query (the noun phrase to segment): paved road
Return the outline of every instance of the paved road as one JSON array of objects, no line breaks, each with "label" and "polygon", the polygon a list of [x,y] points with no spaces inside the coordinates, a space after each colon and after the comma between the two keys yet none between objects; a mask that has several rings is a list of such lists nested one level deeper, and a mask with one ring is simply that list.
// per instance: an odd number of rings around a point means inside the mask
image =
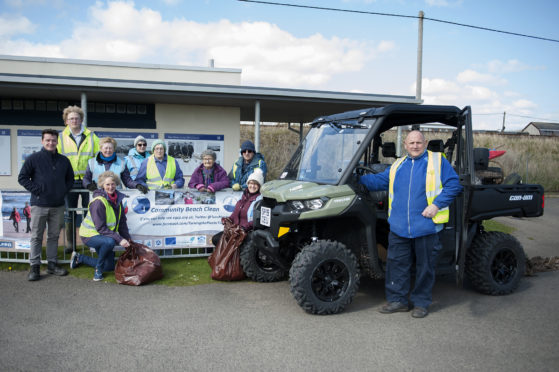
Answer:
[{"label": "paved road", "polygon": [[[559,364],[559,272],[541,273],[537,276],[524,278],[518,290],[513,295],[498,297],[481,295],[469,288],[457,289],[451,279],[439,279],[434,290],[435,302],[428,317],[420,320],[411,318],[408,312],[384,316],[376,311],[383,301],[383,284],[377,281],[364,280],[354,301],[344,313],[332,316],[314,316],[304,313],[291,297],[287,282],[264,284],[248,282],[224,283],[191,287],[168,287],[152,285],[138,288],[102,283],[71,277],[46,277],[37,283],[26,282],[26,273],[0,272],[0,371],[30,370],[90,371],[143,369],[147,371],[184,370],[202,371],[211,370],[237,371],[284,370],[334,371],[399,370],[435,371],[472,370],[511,371],[553,371]],[[520,240],[529,242],[528,253],[550,252],[557,254],[557,214],[548,210],[534,225],[552,227],[542,231],[515,232]],[[546,203],[559,207],[558,200],[547,199]]]}]

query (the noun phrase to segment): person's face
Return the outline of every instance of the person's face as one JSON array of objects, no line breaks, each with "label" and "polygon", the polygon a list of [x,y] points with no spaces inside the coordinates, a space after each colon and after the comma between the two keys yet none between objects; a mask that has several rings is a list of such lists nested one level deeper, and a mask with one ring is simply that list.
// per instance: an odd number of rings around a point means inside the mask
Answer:
[{"label": "person's face", "polygon": [[242,153],[242,155],[246,163],[250,162],[253,158],[254,156],[254,152],[251,150],[243,150]]},{"label": "person's face", "polygon": [[116,188],[116,184],[114,180],[115,179],[109,178],[106,179],[103,185],[103,187],[104,191],[108,194],[112,194],[115,192]]},{"label": "person's face", "polygon": [[147,147],[147,143],[142,141],[139,141],[136,146],[136,149],[138,153],[143,154],[146,152]]},{"label": "person's face", "polygon": [[46,151],[55,152],[56,150],[58,137],[51,134],[44,134],[44,135],[41,142]]},{"label": "person's face", "polygon": [[107,142],[102,145],[100,149],[101,152],[104,157],[108,157],[112,156],[114,152],[114,148],[112,143]]},{"label": "person's face", "polygon": [[163,159],[165,154],[165,150],[163,146],[163,145],[158,144],[160,145],[155,146],[154,151],[154,155],[158,160],[162,160]]},{"label": "person's face", "polygon": [[203,162],[203,164],[206,169],[210,169],[212,168],[214,164],[214,160],[212,156],[204,156],[202,160]]},{"label": "person's face", "polygon": [[73,112],[69,114],[68,114],[66,119],[66,123],[70,128],[72,132],[79,132],[81,129],[82,121],[81,116],[77,113]]},{"label": "person's face", "polygon": [[405,148],[408,154],[413,158],[420,156],[424,151],[427,145],[427,141],[426,141],[421,133],[417,131],[413,131],[408,134],[404,142]]},{"label": "person's face", "polygon": [[248,189],[250,193],[255,193],[259,191],[260,186],[257,182],[250,180],[247,184],[247,189]]}]

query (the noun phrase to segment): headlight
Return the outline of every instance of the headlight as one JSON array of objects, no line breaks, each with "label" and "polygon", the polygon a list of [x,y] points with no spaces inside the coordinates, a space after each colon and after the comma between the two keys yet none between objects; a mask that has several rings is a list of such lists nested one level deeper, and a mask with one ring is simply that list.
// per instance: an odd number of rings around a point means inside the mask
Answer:
[{"label": "headlight", "polygon": [[324,204],[323,200],[319,199],[310,199],[312,200],[307,200],[304,202],[305,206],[309,209],[314,210],[322,208]]},{"label": "headlight", "polygon": [[320,198],[305,200],[299,201],[301,200],[290,201],[289,204],[292,210],[300,213],[301,212],[312,210],[317,210],[322,208],[326,203],[329,199],[326,197],[322,197]]}]

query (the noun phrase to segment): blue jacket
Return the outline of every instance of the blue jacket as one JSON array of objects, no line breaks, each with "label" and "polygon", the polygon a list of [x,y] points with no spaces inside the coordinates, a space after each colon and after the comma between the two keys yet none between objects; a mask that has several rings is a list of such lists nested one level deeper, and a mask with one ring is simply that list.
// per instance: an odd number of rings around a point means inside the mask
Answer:
[{"label": "blue jacket", "polygon": [[243,167],[244,159],[242,156],[235,162],[230,173],[229,172],[230,185],[231,187],[236,184],[239,183],[242,189],[247,189],[247,182],[249,175],[253,172],[255,168],[260,168],[263,173],[264,181],[266,178],[267,170],[267,166],[264,159],[263,155],[256,152],[251,162],[246,166],[243,172]]},{"label": "blue jacket", "polygon": [[[436,233],[439,225],[435,224],[430,218],[423,217],[421,214],[427,206],[427,202],[425,184],[428,159],[426,150],[421,156],[413,159],[408,156],[397,169],[394,182],[394,195],[392,203],[392,211],[388,221],[392,232],[401,237],[408,238],[415,238]],[[435,199],[433,203],[440,209],[449,206],[454,199],[462,190],[458,176],[448,161],[443,156],[441,167],[441,181],[444,189]],[[388,190],[390,167],[380,174],[368,174],[361,177],[360,182],[372,191]]]},{"label": "blue jacket", "polygon": [[110,170],[118,175],[123,185],[130,189],[136,188],[137,183],[131,178],[128,169],[124,166],[124,161],[117,156],[111,161],[103,160],[100,156],[101,153],[99,151],[93,159],[89,159],[86,171],[82,183],[84,188],[87,188],[94,180],[97,184],[99,175],[104,172]]},{"label": "blue jacket", "polygon": [[128,153],[128,156],[125,157],[125,165],[128,170],[132,179],[135,180],[140,167],[142,162],[150,156],[149,150],[144,153],[145,156],[140,155],[136,149],[137,148],[131,148]]}]

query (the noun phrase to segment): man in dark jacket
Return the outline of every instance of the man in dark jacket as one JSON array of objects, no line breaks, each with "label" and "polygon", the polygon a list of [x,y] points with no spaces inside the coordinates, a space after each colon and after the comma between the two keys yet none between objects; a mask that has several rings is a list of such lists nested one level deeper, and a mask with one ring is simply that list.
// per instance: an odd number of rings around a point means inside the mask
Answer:
[{"label": "man in dark jacket", "polygon": [[57,152],[58,132],[53,129],[45,129],[42,133],[42,141],[43,149],[29,156],[24,163],[18,177],[18,182],[31,193],[30,203],[31,205],[32,225],[30,260],[31,269],[27,280],[35,281],[40,279],[40,268],[42,243],[45,227],[48,226],[47,237],[47,273],[61,276],[68,274],[67,270],[57,266],[57,250],[59,236],[64,217],[64,198],[73,185],[74,181],[74,175],[70,161],[64,156]]},{"label": "man in dark jacket", "polygon": [[265,182],[267,171],[267,166],[262,154],[256,152],[255,146],[249,139],[241,144],[241,155],[237,161],[234,164],[229,174],[230,184],[234,191],[247,190],[247,181],[249,177],[254,171],[256,169],[261,169]]}]

